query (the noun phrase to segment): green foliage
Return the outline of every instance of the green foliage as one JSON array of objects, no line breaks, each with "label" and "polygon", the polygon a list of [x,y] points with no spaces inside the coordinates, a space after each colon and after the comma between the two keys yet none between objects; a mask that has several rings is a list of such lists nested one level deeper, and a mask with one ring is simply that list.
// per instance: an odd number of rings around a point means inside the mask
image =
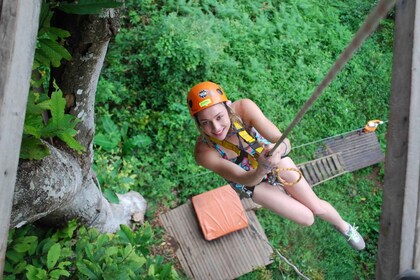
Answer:
[{"label": "green foliage", "polygon": [[[29,93],[29,96],[22,144],[20,158],[37,160],[41,159],[49,154],[49,150],[43,143],[41,139],[46,139],[56,137],[63,141],[71,148],[80,153],[84,152],[85,148],[76,141],[74,137],[77,133],[75,126],[80,120],[69,114],[65,113],[65,108],[66,102],[62,95],[61,90],[54,83],[54,89],[50,99],[44,91],[44,86],[48,88],[50,67],[59,67],[63,60],[70,61],[72,58],[70,53],[64,46],[65,40],[71,35],[68,31],[55,27],[51,25],[51,20],[54,14],[53,10],[56,8],[68,13],[79,14],[96,14],[101,12],[105,8],[113,8],[122,6],[122,1],[110,0],[81,0],[73,2],[61,1],[49,1],[43,0],[41,9],[39,29],[37,39],[35,55],[33,66],[34,74],[31,83],[34,90]],[[132,146],[139,146],[141,141],[148,141],[137,136],[136,138],[125,141],[127,150]],[[46,121],[49,112],[51,116]]]},{"label": "green foliage", "polygon": [[116,8],[121,6],[125,2],[114,0],[79,0],[74,2],[57,2],[57,7],[64,12],[71,14],[86,15],[93,14],[97,14],[101,13],[103,9],[108,8]]},{"label": "green foliage", "polygon": [[178,275],[172,266],[165,261],[161,256],[151,257],[149,248],[155,241],[152,228],[147,223],[135,231],[122,224],[120,230],[115,234],[102,234],[93,229],[87,229],[83,227],[78,227],[76,221],[71,221],[65,229],[45,232],[32,226],[26,226],[20,229],[10,230],[4,273],[4,279],[28,279],[32,280],[39,279],[60,279],[60,277],[68,277],[72,279],[138,279],[139,275],[143,275],[142,279],[178,279]]},{"label": "green foliage", "polygon": [[150,146],[151,142],[151,138],[146,135],[137,135],[133,137],[128,137],[129,123],[125,122],[120,130],[112,120],[110,116],[106,115],[101,118],[100,122],[105,133],[105,134],[99,132],[95,136],[94,143],[105,150],[109,152],[118,152],[119,148],[122,155],[130,154],[140,149],[146,149]]},{"label": "green foliage", "polygon": [[86,15],[91,14],[99,14],[103,9],[108,8],[116,8],[122,6],[123,1],[113,0],[80,0],[76,1],[52,1],[50,5],[55,6],[59,9],[67,13],[72,14]]},{"label": "green foliage", "polygon": [[71,55],[63,45],[64,39],[70,36],[69,32],[65,30],[51,26],[51,19],[53,15],[49,5],[43,0],[40,16],[40,27],[38,32],[35,55],[33,69],[37,69],[42,66],[49,67],[50,65],[54,67],[59,67],[63,59],[67,60],[71,60]]},{"label": "green foliage", "polygon": [[[26,115],[24,127],[24,135],[21,149],[20,158],[27,159],[41,159],[50,153],[49,151],[40,139],[46,139],[52,137],[57,137],[67,144],[71,148],[80,153],[86,149],[73,138],[77,132],[74,128],[79,120],[73,116],[64,113],[65,107],[65,100],[60,89],[57,86],[50,99],[44,94],[29,92]],[[43,112],[49,112],[51,116],[46,123],[44,121],[42,117]]]}]

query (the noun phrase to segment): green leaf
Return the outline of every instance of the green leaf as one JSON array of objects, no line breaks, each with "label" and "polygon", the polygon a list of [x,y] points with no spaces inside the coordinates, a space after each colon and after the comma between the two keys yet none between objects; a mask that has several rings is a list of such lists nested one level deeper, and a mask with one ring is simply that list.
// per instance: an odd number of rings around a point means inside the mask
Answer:
[{"label": "green leaf", "polygon": [[82,274],[86,276],[90,279],[99,279],[97,275],[89,268],[88,267],[85,263],[79,262],[76,265],[78,269],[78,271],[82,273]]},{"label": "green leaf", "polygon": [[108,201],[112,203],[118,204],[119,203],[119,199],[115,192],[109,189],[105,189],[105,192],[104,190],[103,194]]},{"label": "green leaf", "polygon": [[103,272],[102,271],[102,270],[98,263],[89,261],[89,260],[84,259],[83,261],[90,270],[94,272],[97,277],[101,277]]},{"label": "green leaf", "polygon": [[61,91],[55,91],[52,95],[51,97],[50,108],[54,127],[58,129],[60,125],[64,118],[64,113],[66,102]]},{"label": "green leaf", "polygon": [[59,67],[61,62],[62,57],[59,53],[54,50],[56,49],[50,46],[54,44],[54,43],[59,44],[49,39],[39,39],[38,42],[40,46],[39,52],[43,54],[49,61],[53,67]]},{"label": "green leaf", "polygon": [[85,252],[88,259],[93,261],[94,259],[93,251],[92,249],[93,245],[89,244],[88,243],[85,247]]},{"label": "green leaf", "polygon": [[[50,27],[46,29],[46,33],[48,34],[52,34],[58,38],[63,39],[68,37],[72,34],[66,30],[59,28],[54,27]],[[53,39],[52,37],[49,38]]]},{"label": "green leaf", "polygon": [[36,138],[25,135],[23,135],[21,147],[20,152],[20,158],[24,159],[39,160],[49,155],[50,151],[47,146],[44,145],[41,140],[40,140]]},{"label": "green leaf", "polygon": [[68,261],[62,261],[64,262],[60,262],[57,266],[57,268],[61,269],[65,269],[66,266],[72,265],[72,262]]},{"label": "green leaf", "polygon": [[4,272],[7,273],[14,273],[14,268],[6,259],[4,266]]},{"label": "green leaf", "polygon": [[26,268],[27,264],[27,263],[24,259],[23,261],[18,263],[14,268],[14,273],[19,274],[24,272]]},{"label": "green leaf", "polygon": [[24,128],[24,134],[32,135],[37,138],[40,138],[42,133],[43,123],[42,114],[36,115],[27,114],[25,119]]},{"label": "green leaf", "polygon": [[106,115],[101,118],[101,120],[102,124],[105,131],[110,134],[115,134],[120,135],[120,132],[117,126],[113,121],[110,116]]},{"label": "green leaf", "polygon": [[127,225],[121,224],[120,226],[120,230],[118,231],[118,235],[124,240],[127,242],[128,242],[133,245],[135,245],[134,235],[132,231]]},{"label": "green leaf", "polygon": [[26,108],[26,114],[29,115],[41,114],[43,111],[51,109],[50,108],[49,102],[50,103],[49,99],[45,100],[44,100],[40,102],[40,94],[32,92],[30,92],[28,96],[28,100]]},{"label": "green leaf", "polygon": [[62,276],[66,276],[66,277],[70,276],[70,274],[67,270],[59,269],[54,269],[56,270],[52,270],[49,274],[50,277],[54,279],[59,279],[61,275]]},{"label": "green leaf", "polygon": [[38,246],[38,237],[34,236],[24,236],[26,237],[19,238],[15,241],[16,243],[13,247],[14,250],[21,253],[26,252],[30,253],[30,252],[34,251],[34,247],[36,249],[37,244]]},{"label": "green leaf", "polygon": [[61,252],[61,245],[58,243],[56,243],[49,249],[47,257],[47,266],[50,271],[56,264],[60,256]]},{"label": "green leaf", "polygon": [[96,14],[100,13],[103,8],[113,8],[120,7],[123,3],[119,1],[113,0],[79,0],[79,1],[71,3],[60,3],[59,7],[58,8],[63,11],[70,14],[78,14],[82,15],[89,14]]},{"label": "green leaf", "polygon": [[107,234],[100,234],[96,242],[97,247],[103,247],[109,240],[109,238]]},{"label": "green leaf", "polygon": [[114,135],[110,135],[106,136],[100,133],[99,133],[94,136],[94,144],[97,145],[98,145],[108,151],[112,151],[113,149],[117,148],[119,143],[120,139]]},{"label": "green leaf", "polygon": [[107,254],[105,255],[109,257],[112,256],[117,255],[119,251],[117,247],[114,246],[106,248],[105,254]]},{"label": "green leaf", "polygon": [[28,280],[38,280],[47,279],[47,273],[44,269],[38,268],[32,265],[29,265],[26,267],[27,271],[26,276]]},{"label": "green leaf", "polygon": [[141,148],[145,148],[149,146],[152,142],[151,138],[149,136],[145,135],[136,135],[135,137],[134,135],[132,142],[134,146]]},{"label": "green leaf", "polygon": [[163,264],[163,268],[159,275],[161,279],[167,279],[171,277],[169,277],[170,275],[172,270],[172,266],[168,264],[165,264],[164,266]]},{"label": "green leaf", "polygon": [[71,60],[71,55],[68,51],[67,49],[57,42],[52,40],[42,40],[42,41],[48,48],[54,52],[54,56],[57,57],[61,62],[61,59]]},{"label": "green leaf", "polygon": [[35,58],[35,62],[37,62],[37,64],[49,67],[51,63],[50,59],[48,55],[45,51],[46,50],[40,49],[42,48],[38,48],[36,49]]},{"label": "green leaf", "polygon": [[6,255],[6,259],[11,261],[14,264],[25,261],[24,260],[24,258],[25,254],[12,250],[7,250]]},{"label": "green leaf", "polygon": [[79,154],[85,151],[86,150],[84,146],[83,146],[73,138],[70,134],[65,132],[60,132],[62,133],[58,133],[58,137],[63,141],[71,148],[78,152]]}]

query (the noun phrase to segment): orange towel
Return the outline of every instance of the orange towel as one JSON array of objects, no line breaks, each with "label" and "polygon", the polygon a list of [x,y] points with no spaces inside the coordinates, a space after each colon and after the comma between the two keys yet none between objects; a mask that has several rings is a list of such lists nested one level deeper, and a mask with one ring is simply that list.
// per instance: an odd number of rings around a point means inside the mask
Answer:
[{"label": "orange towel", "polygon": [[248,226],[248,220],[245,211],[237,193],[232,188],[230,185],[225,185],[199,195],[192,197],[192,203],[194,208],[203,233],[206,240],[212,240],[227,234],[244,228]]}]

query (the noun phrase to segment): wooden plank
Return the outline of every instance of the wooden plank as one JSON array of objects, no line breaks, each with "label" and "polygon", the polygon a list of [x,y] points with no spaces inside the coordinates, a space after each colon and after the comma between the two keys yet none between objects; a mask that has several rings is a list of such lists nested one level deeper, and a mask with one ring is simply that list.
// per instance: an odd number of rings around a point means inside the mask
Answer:
[{"label": "wooden plank", "polygon": [[272,248],[266,243],[267,238],[264,233],[254,212],[250,211],[246,211],[249,222],[261,235],[257,235],[250,227],[235,232],[211,241],[206,241],[203,237],[192,206],[189,202],[159,216],[165,229],[178,243],[179,247],[176,252],[176,254],[189,279],[233,279],[251,271],[254,267],[267,265],[272,262],[271,256],[273,252]]},{"label": "wooden plank", "polygon": [[408,269],[415,269],[420,272],[420,265],[419,248],[420,244],[419,231],[420,224],[419,220],[420,162],[420,132],[417,128],[420,117],[420,113],[418,109],[420,105],[420,82],[419,78],[420,60],[420,2],[413,0],[398,1],[396,9],[395,23],[394,54],[390,106],[390,118],[388,127],[386,160],[385,169],[385,179],[383,191],[383,201],[376,273],[377,279],[393,279],[398,274]]},{"label": "wooden plank", "polygon": [[322,175],[322,180],[326,179],[327,177],[328,179],[328,175],[325,169],[322,161],[324,159],[320,159],[317,161],[317,165]]},{"label": "wooden plank", "polygon": [[338,176],[339,175],[344,174],[344,170],[341,165],[339,160],[340,156],[339,154],[332,154],[321,158],[306,162],[296,165],[301,169],[303,174],[308,182],[313,186],[315,186],[325,181],[329,180]]},{"label": "wooden plank", "polygon": [[326,160],[329,168],[333,174],[331,175],[334,175],[337,171],[337,170],[331,158],[329,157],[327,157]]},{"label": "wooden plank", "polygon": [[331,170],[331,169],[326,158],[319,159],[321,160],[321,163],[326,173],[326,177],[333,176],[334,174],[333,170]]},{"label": "wooden plank", "polygon": [[241,201],[243,206],[245,210],[246,211],[253,210],[261,208],[261,205],[260,205],[256,203],[250,198],[242,198]]},{"label": "wooden plank", "polygon": [[300,165],[299,167],[302,173],[303,177],[307,180],[310,185],[313,185],[314,183],[305,165]]},{"label": "wooden plank", "polygon": [[0,169],[0,269],[0,275],[3,275],[5,256],[12,203],[21,143],[23,128],[32,64],[34,57],[36,39],[38,27],[39,15],[41,4],[41,0],[30,1],[0,0],[0,47],[0,148],[1,152]]},{"label": "wooden plank", "polygon": [[316,163],[314,162],[312,162],[311,165],[313,168],[314,172],[316,176],[317,182],[322,181],[322,178],[321,173]]},{"label": "wooden plank", "polygon": [[338,169],[336,170],[344,170],[343,165],[342,167],[341,162],[338,156],[336,155],[337,156],[333,156],[332,159],[336,168]]},{"label": "wooden plank", "polygon": [[310,174],[313,184],[316,184],[318,181],[319,183],[319,181],[311,164],[306,164],[306,168],[307,168]]}]

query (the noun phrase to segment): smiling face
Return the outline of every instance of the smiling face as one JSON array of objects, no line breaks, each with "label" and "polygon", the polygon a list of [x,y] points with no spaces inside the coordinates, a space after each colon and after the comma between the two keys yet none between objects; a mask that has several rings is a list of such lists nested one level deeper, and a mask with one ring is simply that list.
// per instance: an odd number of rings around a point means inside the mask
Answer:
[{"label": "smiling face", "polygon": [[227,109],[223,103],[220,103],[205,109],[197,113],[197,119],[200,126],[203,129],[204,133],[211,137],[213,137],[219,140],[224,140],[231,126],[231,121]]}]

